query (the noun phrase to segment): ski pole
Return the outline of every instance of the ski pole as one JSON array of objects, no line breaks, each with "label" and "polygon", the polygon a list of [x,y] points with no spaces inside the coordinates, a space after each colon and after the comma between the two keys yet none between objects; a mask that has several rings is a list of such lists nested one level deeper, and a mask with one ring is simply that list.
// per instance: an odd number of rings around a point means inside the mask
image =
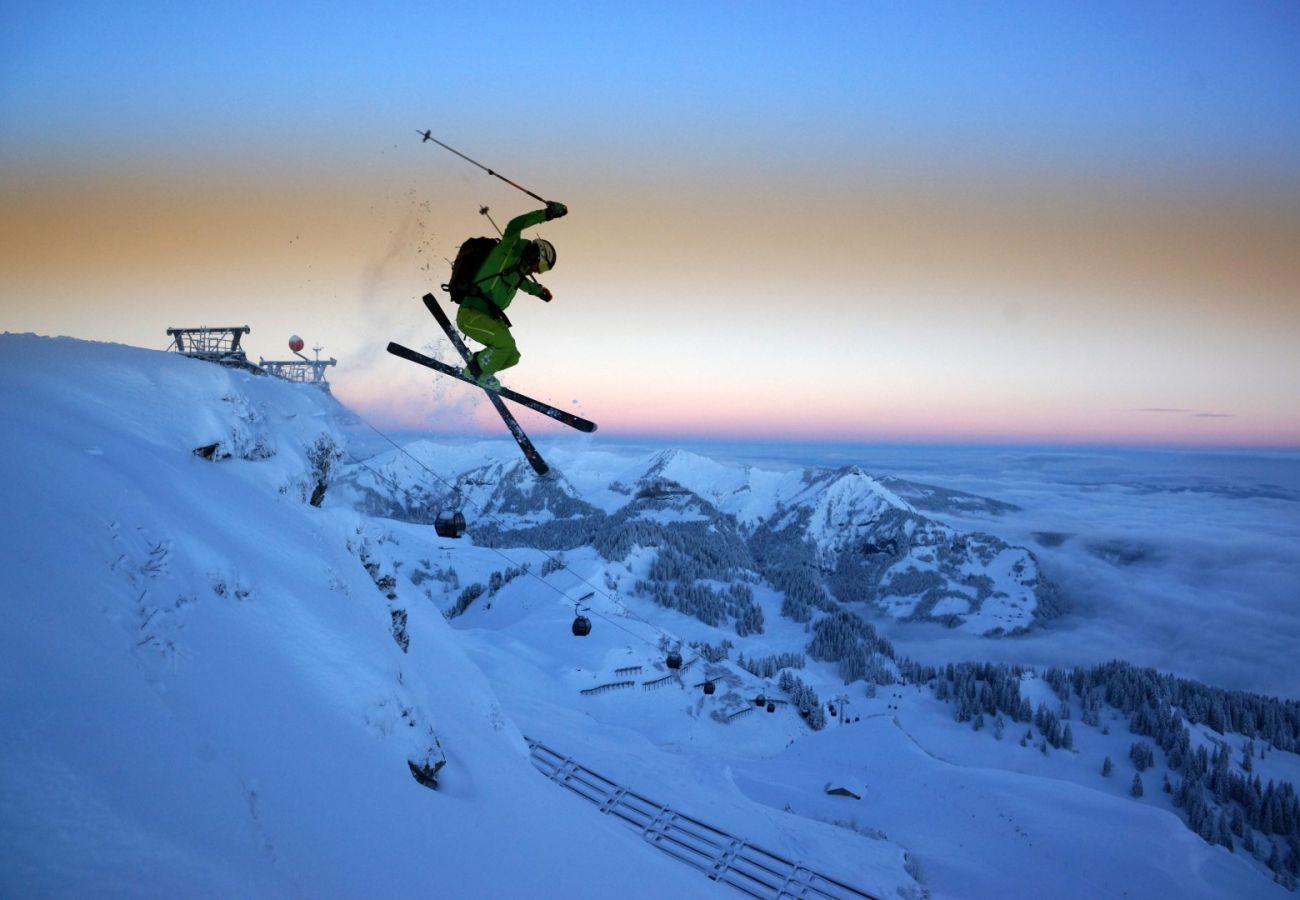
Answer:
[{"label": "ski pole", "polygon": [[484,215],[493,226],[496,231],[497,231],[498,235],[503,237],[503,233],[495,221],[491,216],[489,211],[489,207],[486,206],[482,206],[479,211],[481,215]]},{"label": "ski pole", "polygon": [[473,159],[463,154],[432,136],[430,130],[421,131],[417,129],[417,133],[421,135],[424,142],[432,141],[447,150],[487,172],[488,174],[498,178],[545,205],[548,201]]}]

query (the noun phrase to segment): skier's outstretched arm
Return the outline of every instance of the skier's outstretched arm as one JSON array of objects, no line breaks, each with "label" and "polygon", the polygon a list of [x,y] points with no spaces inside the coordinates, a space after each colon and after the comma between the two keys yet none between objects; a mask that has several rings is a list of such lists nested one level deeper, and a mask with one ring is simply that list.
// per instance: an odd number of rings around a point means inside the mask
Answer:
[{"label": "skier's outstretched arm", "polygon": [[550,302],[552,298],[552,294],[548,289],[530,278],[526,279],[519,285],[519,289],[539,298],[546,302]]},{"label": "skier's outstretched arm", "polygon": [[503,240],[516,237],[525,229],[567,214],[567,208],[564,204],[552,201],[545,208],[522,214],[514,218],[507,223],[503,233]]}]

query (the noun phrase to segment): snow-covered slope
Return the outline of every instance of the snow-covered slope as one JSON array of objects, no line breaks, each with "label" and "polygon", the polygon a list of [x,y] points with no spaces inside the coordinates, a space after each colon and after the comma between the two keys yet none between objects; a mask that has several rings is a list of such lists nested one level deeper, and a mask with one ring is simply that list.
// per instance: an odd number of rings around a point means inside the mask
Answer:
[{"label": "snow-covered slope", "polygon": [[[70,340],[8,334],[0,338],[0,538],[0,896],[726,896],[730,893],[535,771],[524,734],[650,799],[880,897],[1285,897],[1258,857],[1201,840],[1158,786],[1172,764],[1159,752],[1143,797],[1132,797],[1126,713],[1057,697],[1030,672],[1017,681],[1018,700],[1072,715],[1072,746],[1047,747],[1045,727],[969,719],[970,693],[933,674],[902,685],[903,665],[862,621],[840,609],[810,608],[808,622],[783,617],[783,591],[736,561],[755,548],[776,554],[783,533],[797,538],[792,557],[849,572],[842,560],[885,538],[877,529],[845,539],[825,522],[870,520],[898,528],[905,558],[943,565],[940,540],[977,540],[923,518],[905,492],[853,469],[760,473],[672,452],[639,459],[593,449],[552,455],[563,476],[540,484],[498,447],[420,445],[351,463],[337,405],[314,390],[159,353]],[[693,587],[756,613],[763,627],[741,636],[738,615],[710,625],[637,589],[661,575],[682,534],[710,552],[731,581],[703,578]],[[462,540],[440,540],[413,510],[434,511],[457,490],[481,511]],[[603,515],[609,527],[564,550],[501,541],[509,535],[558,536]],[[1297,756],[1273,747],[1249,758],[1264,779],[1296,780]],[[1246,740],[1196,726],[1193,741],[1220,754]],[[574,637],[569,626],[578,611],[595,623],[590,636]],[[679,647],[686,665],[674,673],[665,654]],[[436,791],[412,777],[438,768]],[[368,508],[415,519],[374,518]]]},{"label": "snow-covered slope", "polygon": [[[541,778],[530,764],[524,740],[452,630],[430,604],[403,605],[401,590],[382,590],[363,563],[375,544],[368,521],[345,508],[317,509],[307,503],[319,476],[312,449],[339,444],[335,402],[313,390],[169,355],[119,346],[9,334],[0,339],[0,507],[4,508],[0,604],[0,894],[7,896],[537,896],[687,895],[702,890],[701,879]],[[446,755],[437,792],[417,784],[411,766],[434,767]],[[207,461],[192,451],[215,443],[226,449]]]}]

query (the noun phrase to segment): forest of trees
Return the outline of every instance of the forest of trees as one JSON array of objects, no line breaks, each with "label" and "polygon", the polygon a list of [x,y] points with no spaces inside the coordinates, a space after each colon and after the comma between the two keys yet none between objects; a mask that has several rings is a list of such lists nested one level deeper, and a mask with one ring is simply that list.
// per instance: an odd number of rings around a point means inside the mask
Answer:
[{"label": "forest of trees", "polygon": [[711,626],[719,626],[731,621],[738,637],[764,633],[764,618],[762,608],[755,602],[752,589],[744,582],[734,582],[725,589],[715,589],[695,581],[677,580],[670,582],[637,580],[634,593],[652,598],[658,605],[690,615]]},{"label": "forest of trees", "polygon": [[[1212,687],[1117,661],[1089,668],[1048,669],[1043,676],[1062,704],[1056,711],[1041,703],[1036,712],[1018,690],[1027,668],[1000,664],[958,663],[939,668],[906,663],[899,666],[907,680],[929,683],[936,697],[953,703],[959,722],[985,715],[1005,715],[1018,722],[1033,722],[1045,745],[1069,750],[1075,742],[1069,721],[1072,701],[1081,704],[1084,722],[1098,727],[1103,705],[1126,715],[1132,733],[1152,740],[1132,743],[1129,756],[1136,770],[1129,792],[1139,798],[1144,792],[1141,774],[1156,765],[1158,747],[1175,778],[1164,785],[1190,828],[1208,842],[1242,850],[1263,859],[1280,883],[1294,890],[1300,877],[1300,798],[1291,782],[1264,781],[1253,771],[1255,759],[1272,749],[1294,752],[1300,735],[1300,703]],[[1194,740],[1189,725],[1203,726],[1220,735],[1231,733],[1246,736],[1237,762],[1227,739],[1212,740],[1213,750]],[[1105,776],[1114,769],[1108,756],[1100,769]]]},{"label": "forest of trees", "polygon": [[505,570],[492,572],[487,587],[480,583],[474,583],[468,586],[462,591],[453,605],[446,613],[447,619],[453,619],[463,614],[470,606],[476,600],[485,593],[490,597],[495,596],[506,584],[529,571],[529,567],[526,563],[517,567],[509,567]]},{"label": "forest of trees", "polygon": [[800,715],[813,731],[822,730],[826,725],[826,714],[817,693],[799,678],[788,671],[783,671],[779,683],[780,689],[787,694]]},{"label": "forest of trees", "polygon": [[806,651],[813,659],[838,663],[839,674],[846,684],[861,680],[876,684],[892,684],[897,680],[894,669],[890,662],[894,657],[894,650],[889,641],[880,637],[872,626],[856,614],[845,610],[840,610],[817,621],[812,627],[813,636]]},{"label": "forest of trees", "polygon": [[[1166,765],[1179,779],[1169,788],[1189,827],[1208,842],[1262,856],[1261,841],[1268,841],[1267,864],[1282,883],[1294,890],[1300,875],[1300,800],[1291,782],[1264,781],[1251,770],[1259,745],[1294,753],[1300,740],[1300,702],[1213,687],[1117,661],[1094,667],[1047,671],[1045,677],[1064,701],[1073,696],[1095,703],[1099,700],[1129,716],[1129,731],[1150,738],[1165,755]],[[1189,724],[1205,726],[1217,734],[1234,733],[1247,737],[1240,762],[1234,764],[1228,740],[1215,740],[1212,752],[1201,742],[1194,749]],[[1131,751],[1139,770],[1155,764],[1154,749],[1143,741]]]},{"label": "forest of trees", "polygon": [[697,641],[691,642],[690,646],[701,658],[710,663],[719,663],[729,658],[730,651],[734,646],[732,642],[724,639],[718,647],[703,641]]},{"label": "forest of trees", "polygon": [[806,657],[800,653],[784,653],[771,655],[763,657],[754,657],[746,658],[743,653],[737,659],[737,664],[759,678],[770,679],[783,669],[792,668],[803,669],[806,664]]}]

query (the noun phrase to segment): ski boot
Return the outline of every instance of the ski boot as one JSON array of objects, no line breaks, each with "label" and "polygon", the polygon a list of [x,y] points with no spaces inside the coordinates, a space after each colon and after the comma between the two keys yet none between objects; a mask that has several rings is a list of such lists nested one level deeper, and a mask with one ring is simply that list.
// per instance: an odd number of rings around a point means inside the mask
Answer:
[{"label": "ski boot", "polygon": [[481,373],[476,377],[468,366],[461,369],[461,373],[462,377],[482,388],[493,391],[499,391],[501,387],[499,380],[492,374]]}]

